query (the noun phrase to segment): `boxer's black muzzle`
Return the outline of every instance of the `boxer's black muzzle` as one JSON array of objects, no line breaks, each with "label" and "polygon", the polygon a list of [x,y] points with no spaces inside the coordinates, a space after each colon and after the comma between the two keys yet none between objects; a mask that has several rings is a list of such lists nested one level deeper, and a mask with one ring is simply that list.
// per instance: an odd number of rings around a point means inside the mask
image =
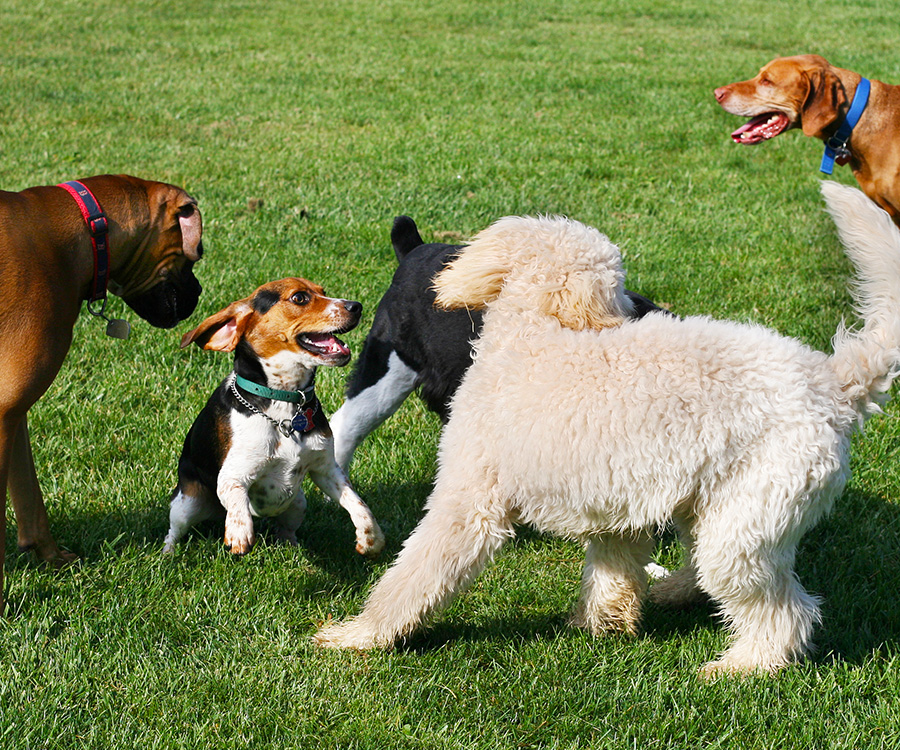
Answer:
[{"label": "boxer's black muzzle", "polygon": [[145,292],[125,301],[139,316],[152,325],[159,328],[171,328],[191,315],[196,308],[202,288],[192,271],[193,263],[186,263],[177,274],[173,274]]}]

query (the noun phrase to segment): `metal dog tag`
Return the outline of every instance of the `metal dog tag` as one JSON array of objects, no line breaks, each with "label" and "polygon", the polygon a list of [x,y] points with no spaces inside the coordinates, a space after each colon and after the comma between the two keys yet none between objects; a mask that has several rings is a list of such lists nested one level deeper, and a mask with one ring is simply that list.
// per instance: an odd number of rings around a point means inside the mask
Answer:
[{"label": "metal dog tag", "polygon": [[107,324],[106,331],[107,336],[118,339],[127,339],[130,334],[130,325],[126,320],[120,319],[109,319]]},{"label": "metal dog tag", "polygon": [[308,431],[309,427],[309,421],[307,416],[303,413],[297,413],[291,421],[291,425],[294,431],[301,433]]}]

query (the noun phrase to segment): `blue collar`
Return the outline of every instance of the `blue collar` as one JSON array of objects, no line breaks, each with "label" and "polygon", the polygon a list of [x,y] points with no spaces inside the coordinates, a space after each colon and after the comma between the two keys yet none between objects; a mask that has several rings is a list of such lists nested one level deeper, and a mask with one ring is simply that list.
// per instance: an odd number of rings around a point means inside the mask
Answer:
[{"label": "blue collar", "polygon": [[[855,92],[851,106],[844,120],[834,135],[826,141],[820,171],[826,174],[832,174],[835,158],[847,158],[850,154],[847,144],[854,129],[867,105],[871,83],[868,79],[862,78]],[[839,165],[847,162],[839,161]]]}]

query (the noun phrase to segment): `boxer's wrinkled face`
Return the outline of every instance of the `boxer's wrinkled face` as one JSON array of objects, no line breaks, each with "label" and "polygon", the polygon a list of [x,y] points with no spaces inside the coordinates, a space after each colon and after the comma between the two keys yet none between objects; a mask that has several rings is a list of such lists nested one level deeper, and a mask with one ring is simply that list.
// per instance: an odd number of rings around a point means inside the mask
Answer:
[{"label": "boxer's wrinkled face", "polygon": [[156,327],[170,328],[191,315],[197,305],[202,288],[193,271],[193,266],[203,255],[201,214],[194,199],[178,188],[160,184],[156,195],[150,195],[151,227],[135,255],[135,262],[110,281],[110,290],[118,295],[142,318]]}]

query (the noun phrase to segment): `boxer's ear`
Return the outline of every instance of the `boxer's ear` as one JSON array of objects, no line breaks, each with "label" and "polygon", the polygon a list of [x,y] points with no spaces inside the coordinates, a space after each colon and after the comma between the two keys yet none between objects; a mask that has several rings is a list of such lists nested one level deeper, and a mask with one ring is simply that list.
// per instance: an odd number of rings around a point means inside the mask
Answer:
[{"label": "boxer's ear", "polygon": [[184,335],[181,341],[181,348],[186,348],[190,343],[195,343],[203,349],[229,352],[233,351],[242,338],[253,313],[252,309],[245,300],[234,303],[206,319],[197,327]]},{"label": "boxer's ear", "polygon": [[182,245],[184,254],[190,261],[197,262],[202,256],[202,247],[201,243],[202,229],[202,219],[200,211],[195,204],[189,203],[179,209],[178,218],[182,234]]}]

